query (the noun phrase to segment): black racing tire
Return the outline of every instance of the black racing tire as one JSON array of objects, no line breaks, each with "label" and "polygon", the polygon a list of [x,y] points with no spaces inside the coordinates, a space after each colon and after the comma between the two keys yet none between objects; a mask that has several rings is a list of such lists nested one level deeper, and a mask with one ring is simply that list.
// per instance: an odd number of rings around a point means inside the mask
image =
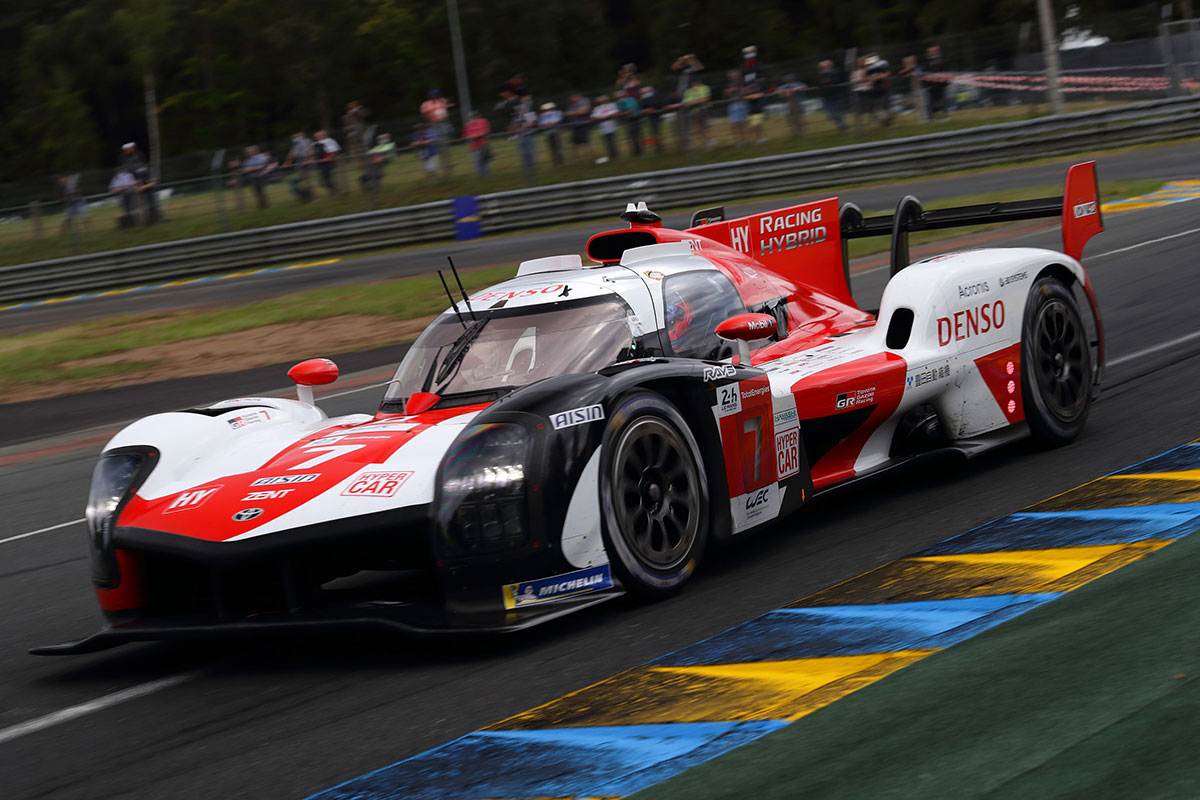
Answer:
[{"label": "black racing tire", "polygon": [[652,391],[640,390],[621,397],[614,405],[603,440],[600,469],[600,490],[604,540],[613,571],[629,593],[645,599],[658,599],[680,591],[694,572],[705,551],[711,525],[706,474],[699,447],[685,420],[666,398]]},{"label": "black racing tire", "polygon": [[1049,446],[1061,446],[1074,440],[1082,431],[1088,415],[1092,398],[1094,368],[1087,333],[1076,302],[1068,287],[1055,277],[1045,276],[1034,282],[1028,295],[1023,318],[1021,353],[1021,379],[1025,416],[1034,440]]}]

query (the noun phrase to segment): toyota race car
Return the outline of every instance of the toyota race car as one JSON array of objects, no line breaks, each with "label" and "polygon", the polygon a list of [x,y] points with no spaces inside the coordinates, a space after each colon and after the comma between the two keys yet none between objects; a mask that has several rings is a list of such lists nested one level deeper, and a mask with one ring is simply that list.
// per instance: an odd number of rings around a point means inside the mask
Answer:
[{"label": "toyota race car", "polygon": [[[520,629],[628,593],[650,598],[681,590],[709,548],[792,513],[818,494],[936,452],[972,456],[1027,434],[1048,445],[1066,444],[1080,433],[1102,374],[1103,338],[1095,296],[1080,260],[1086,240],[1103,229],[1093,161],[1070,168],[1063,197],[932,211],[907,196],[892,215],[869,217],[833,198],[731,220],[718,208],[698,212],[687,230],[671,230],[642,202],[621,215],[629,227],[596,234],[587,242],[588,265],[576,254],[525,261],[512,279],[456,301],[430,324],[404,356],[377,412],[330,418],[313,402],[312,387],[336,380],[337,366],[322,358],[292,368],[299,398],[245,397],[140,419],[106,444],[94,472],[87,512],[92,581],[107,625],[81,642],[35,649],[37,653],[79,653],[137,640],[362,626],[422,633]],[[909,264],[908,235],[916,230],[1061,216],[1064,250],[993,248],[952,252]],[[850,294],[847,242],[853,238],[891,236],[891,274],[878,311],[861,310]]]}]

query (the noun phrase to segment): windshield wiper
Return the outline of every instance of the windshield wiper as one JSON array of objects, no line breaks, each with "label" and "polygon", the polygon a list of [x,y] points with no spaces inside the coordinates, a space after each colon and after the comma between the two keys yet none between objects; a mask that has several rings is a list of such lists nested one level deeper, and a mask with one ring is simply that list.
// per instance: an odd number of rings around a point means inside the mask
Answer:
[{"label": "windshield wiper", "polygon": [[[475,321],[469,325],[451,346],[444,361],[436,374],[434,382],[444,387],[444,383],[454,376],[459,368],[467,350],[490,320],[490,315]],[[440,390],[434,393],[441,394]]]}]

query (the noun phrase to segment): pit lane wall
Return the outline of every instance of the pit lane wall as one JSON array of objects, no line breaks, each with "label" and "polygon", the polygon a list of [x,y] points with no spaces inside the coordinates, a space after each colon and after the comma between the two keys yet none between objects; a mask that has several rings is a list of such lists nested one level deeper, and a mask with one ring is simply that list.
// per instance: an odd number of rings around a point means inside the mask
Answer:
[{"label": "pit lane wall", "polygon": [[164,281],[301,260],[310,260],[425,242],[453,240],[460,225],[488,234],[614,216],[630,201],[645,201],[654,208],[700,207],[751,196],[797,192],[849,183],[914,176],[1200,135],[1200,99],[1198,95],[884,141],[496,193],[477,197],[477,212],[449,200],[143,246],[95,254],[0,267],[0,304]]},{"label": "pit lane wall", "polygon": [[1200,444],[1198,440],[981,526],[658,659],[434,749],[313,795],[312,800],[393,798],[609,798],[630,795],[769,734],[884,677],[1085,585],[1200,529]]}]

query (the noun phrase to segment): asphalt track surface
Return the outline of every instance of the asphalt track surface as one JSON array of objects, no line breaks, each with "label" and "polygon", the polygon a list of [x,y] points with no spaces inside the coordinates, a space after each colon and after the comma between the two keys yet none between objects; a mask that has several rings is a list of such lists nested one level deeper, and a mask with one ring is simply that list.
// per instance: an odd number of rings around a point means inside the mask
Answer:
[{"label": "asphalt track surface", "polygon": [[[337,285],[357,284],[415,275],[430,275],[452,256],[458,269],[467,269],[514,264],[529,258],[560,253],[582,253],[587,237],[602,230],[625,225],[617,219],[626,201],[643,199],[631,196],[613,204],[611,225],[595,222],[534,233],[502,236],[466,242],[424,246],[288,272],[268,273],[206,284],[169,288],[47,306],[13,309],[0,312],[0,335],[56,327],[66,323],[137,312],[191,308],[214,308],[272,298],[278,294]],[[867,212],[892,209],[905,194],[913,194],[926,202],[951,197],[1027,187],[1062,186],[1067,166],[1085,159],[1080,156],[1063,158],[1043,164],[995,169],[973,175],[960,175],[853,188],[842,193],[842,200],[856,203]],[[1103,200],[1121,199],[1103,194],[1105,180],[1155,179],[1168,180],[1186,178],[1200,158],[1200,142],[1185,142],[1095,155]],[[791,198],[727,204],[727,212],[730,217],[757,213],[795,203],[829,197],[830,191],[815,191]],[[663,222],[670,227],[686,227],[691,213],[668,214]],[[713,197],[710,205],[721,204],[725,198]]]},{"label": "asphalt track surface", "polygon": [[[0,462],[0,589],[6,602],[0,628],[0,783],[5,797],[301,797],[431,747],[562,695],[965,530],[1199,436],[1200,340],[1196,301],[1200,286],[1193,256],[1200,244],[1200,200],[1110,216],[1109,230],[1089,245],[1085,259],[1102,303],[1111,367],[1084,436],[1068,448],[1045,452],[1020,443],[962,466],[930,465],[822,498],[802,512],[707,561],[686,593],[649,607],[618,601],[526,635],[444,642],[361,635],[199,644],[132,645],[89,656],[52,659],[25,655],[28,646],[76,639],[97,627],[80,524],[8,541],[4,539],[79,519],[98,443],[81,448],[61,436],[40,452]],[[1129,177],[1200,178],[1197,146],[1143,150],[1175,159]],[[323,401],[330,414],[370,409],[381,390],[371,388]],[[880,271],[862,275],[854,289],[866,306],[880,293],[886,275]],[[521,254],[544,253],[556,232],[523,238]],[[1055,184],[1062,169],[1037,167],[1021,183]],[[983,177],[961,178],[946,194],[987,191]],[[1056,247],[1056,235],[1037,233],[1013,244]],[[1127,177],[1101,162],[1101,177]]]}]

